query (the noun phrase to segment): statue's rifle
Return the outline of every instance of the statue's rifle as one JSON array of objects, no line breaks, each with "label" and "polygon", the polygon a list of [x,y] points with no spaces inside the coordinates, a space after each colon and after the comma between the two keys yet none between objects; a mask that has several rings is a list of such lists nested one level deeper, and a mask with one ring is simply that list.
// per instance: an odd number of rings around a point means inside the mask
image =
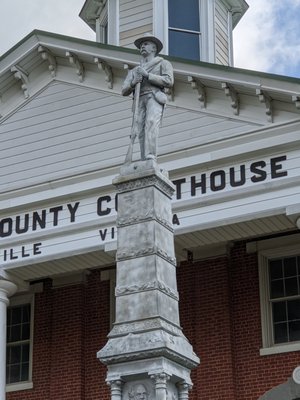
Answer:
[{"label": "statue's rifle", "polygon": [[130,141],[127,153],[125,159],[125,163],[130,163],[132,160],[133,148],[134,142],[138,133],[138,122],[139,102],[140,94],[141,82],[138,82],[135,86],[134,96],[133,113],[132,127],[131,130]]}]

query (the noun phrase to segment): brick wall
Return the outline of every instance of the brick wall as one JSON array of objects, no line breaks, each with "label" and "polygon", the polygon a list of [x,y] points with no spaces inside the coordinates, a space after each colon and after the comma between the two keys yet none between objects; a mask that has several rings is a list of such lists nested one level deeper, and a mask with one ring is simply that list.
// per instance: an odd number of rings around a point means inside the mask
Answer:
[{"label": "brick wall", "polygon": [[8,393],[7,400],[70,400],[109,399],[109,391],[105,382],[106,368],[96,359],[96,353],[106,342],[106,336],[109,330],[109,281],[100,282],[100,271],[93,271],[87,278],[87,282],[83,284],[53,289],[50,282],[45,283],[43,293],[37,294],[35,300],[34,342],[33,361],[33,379],[34,389]]},{"label": "brick wall", "polygon": [[[190,263],[184,263],[177,269],[181,322],[184,333],[191,342],[197,355],[201,358],[201,365],[191,373],[194,387],[191,393],[191,400],[257,400],[259,396],[272,387],[286,381],[300,361],[299,352],[265,356],[260,356],[261,338],[259,292],[257,258],[255,254],[247,255],[245,249],[245,243],[236,243],[227,256]],[[97,399],[106,400],[110,398],[109,390],[105,382],[106,367],[100,364],[96,356],[97,351],[105,345],[109,329],[109,281],[100,282],[100,271],[92,271],[87,277],[86,283],[62,288],[51,289],[51,281],[45,282],[44,292],[36,295],[35,312],[33,364],[34,389],[7,394],[7,400],[93,400]]]},{"label": "brick wall", "polygon": [[180,307],[181,323],[185,334],[193,345],[195,351],[201,360],[200,366],[192,374],[194,385],[191,395],[191,399],[238,400],[256,400],[264,393],[271,388],[285,382],[291,375],[294,368],[300,364],[300,352],[292,352],[275,355],[260,356],[259,351],[262,345],[261,333],[259,287],[257,254],[246,254],[246,243],[242,242],[234,245],[227,257],[206,260],[189,264],[182,264],[178,269],[178,283],[180,295]]}]

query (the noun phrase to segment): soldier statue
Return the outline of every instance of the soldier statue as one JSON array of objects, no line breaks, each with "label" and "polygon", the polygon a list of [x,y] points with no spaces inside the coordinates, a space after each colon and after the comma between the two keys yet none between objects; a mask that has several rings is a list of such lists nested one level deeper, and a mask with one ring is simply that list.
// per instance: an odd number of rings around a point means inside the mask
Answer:
[{"label": "soldier statue", "polygon": [[167,99],[165,88],[172,88],[174,81],[172,64],[158,55],[163,46],[160,40],[153,36],[145,36],[134,41],[134,45],[140,50],[141,58],[141,64],[129,71],[122,87],[122,95],[127,96],[133,93],[134,100],[133,113],[133,120],[131,137],[131,141],[125,161],[126,164],[132,161],[132,154],[133,144],[136,136],[138,136],[140,146],[141,160],[153,159],[156,160],[157,156],[157,144],[159,129]]}]

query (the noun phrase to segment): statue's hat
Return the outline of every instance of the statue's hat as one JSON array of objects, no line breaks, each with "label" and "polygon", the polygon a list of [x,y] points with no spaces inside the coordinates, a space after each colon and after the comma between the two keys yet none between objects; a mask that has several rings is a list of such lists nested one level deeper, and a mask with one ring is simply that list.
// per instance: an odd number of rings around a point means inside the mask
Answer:
[{"label": "statue's hat", "polygon": [[148,34],[144,35],[146,36],[142,36],[142,37],[135,40],[134,43],[137,48],[140,48],[141,44],[146,41],[150,41],[156,44],[157,50],[157,54],[162,50],[163,46],[162,42],[157,38]]}]

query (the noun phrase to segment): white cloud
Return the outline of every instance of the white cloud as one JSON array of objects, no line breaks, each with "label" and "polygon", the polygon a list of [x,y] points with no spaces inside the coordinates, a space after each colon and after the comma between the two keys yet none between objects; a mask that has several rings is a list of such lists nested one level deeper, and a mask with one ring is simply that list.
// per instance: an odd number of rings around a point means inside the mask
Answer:
[{"label": "white cloud", "polygon": [[[300,64],[300,44],[298,38],[298,30],[300,11],[300,0],[271,0],[267,1],[255,0],[248,0],[249,9],[234,30],[234,44],[235,66],[244,68],[283,74],[296,73],[298,64]],[[300,76],[300,68],[297,75]]]}]

